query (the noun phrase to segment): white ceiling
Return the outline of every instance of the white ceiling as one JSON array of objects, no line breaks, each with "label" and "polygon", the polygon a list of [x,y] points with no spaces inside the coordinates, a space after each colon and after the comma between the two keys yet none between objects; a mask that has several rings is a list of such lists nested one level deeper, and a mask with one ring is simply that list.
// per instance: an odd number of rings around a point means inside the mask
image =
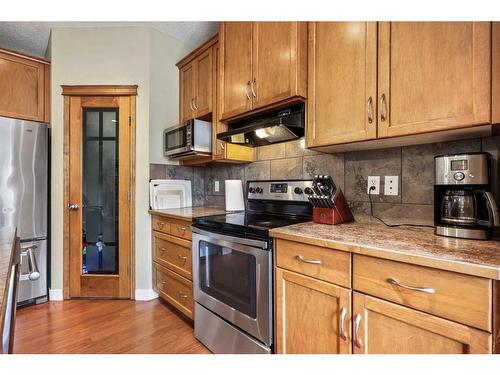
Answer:
[{"label": "white ceiling", "polygon": [[163,33],[178,39],[194,47],[200,44],[213,35],[218,32],[218,22],[0,22],[0,47],[2,47],[37,56],[45,56],[51,29],[59,27],[123,27],[127,26],[144,27],[151,27]]}]

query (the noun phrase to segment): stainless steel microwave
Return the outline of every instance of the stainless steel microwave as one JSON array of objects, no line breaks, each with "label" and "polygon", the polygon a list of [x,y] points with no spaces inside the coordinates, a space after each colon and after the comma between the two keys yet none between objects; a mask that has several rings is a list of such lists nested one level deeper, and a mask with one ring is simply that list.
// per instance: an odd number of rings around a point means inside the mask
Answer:
[{"label": "stainless steel microwave", "polygon": [[198,154],[210,154],[212,149],[212,123],[206,121],[195,119],[191,119],[186,122],[173,127],[169,128],[164,131],[164,155],[174,159],[179,159]]}]

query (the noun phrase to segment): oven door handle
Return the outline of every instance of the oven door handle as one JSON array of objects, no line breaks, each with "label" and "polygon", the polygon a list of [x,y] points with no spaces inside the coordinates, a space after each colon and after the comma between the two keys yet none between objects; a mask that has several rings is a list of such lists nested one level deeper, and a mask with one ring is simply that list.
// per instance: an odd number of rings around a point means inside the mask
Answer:
[{"label": "oven door handle", "polygon": [[192,226],[192,233],[200,234],[200,235],[216,240],[224,241],[238,244],[256,247],[263,249],[268,249],[268,243],[265,241],[256,240],[224,235],[204,230],[197,227]]}]

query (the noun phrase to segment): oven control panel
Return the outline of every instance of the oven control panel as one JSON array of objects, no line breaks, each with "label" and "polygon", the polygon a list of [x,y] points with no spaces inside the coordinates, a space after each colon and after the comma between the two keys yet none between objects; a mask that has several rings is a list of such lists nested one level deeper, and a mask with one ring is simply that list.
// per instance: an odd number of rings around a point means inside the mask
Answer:
[{"label": "oven control panel", "polygon": [[312,180],[290,180],[288,181],[279,180],[275,181],[248,181],[247,198],[253,200],[274,200],[287,201],[308,202],[308,200],[306,192],[312,188]]}]

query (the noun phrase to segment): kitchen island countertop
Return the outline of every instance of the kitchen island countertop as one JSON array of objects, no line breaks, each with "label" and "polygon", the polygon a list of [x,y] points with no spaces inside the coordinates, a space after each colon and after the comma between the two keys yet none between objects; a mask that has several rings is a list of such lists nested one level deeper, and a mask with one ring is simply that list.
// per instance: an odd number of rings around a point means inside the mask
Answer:
[{"label": "kitchen island countertop", "polygon": [[4,303],[7,297],[8,287],[15,250],[16,242],[16,228],[12,227],[1,227],[0,230],[0,326],[4,318]]},{"label": "kitchen island countertop", "polygon": [[226,212],[224,208],[218,207],[202,206],[197,207],[189,207],[173,209],[149,210],[149,214],[170,218],[184,220],[190,220],[197,217],[225,214]]},{"label": "kitchen island countertop", "polygon": [[450,238],[434,235],[433,228],[401,227],[387,227],[381,224],[356,222],[337,225],[329,225],[307,222],[294,225],[272,229],[269,234],[275,238],[284,239],[355,253],[452,271],[493,279],[500,280],[500,241],[494,240],[485,241]]}]

